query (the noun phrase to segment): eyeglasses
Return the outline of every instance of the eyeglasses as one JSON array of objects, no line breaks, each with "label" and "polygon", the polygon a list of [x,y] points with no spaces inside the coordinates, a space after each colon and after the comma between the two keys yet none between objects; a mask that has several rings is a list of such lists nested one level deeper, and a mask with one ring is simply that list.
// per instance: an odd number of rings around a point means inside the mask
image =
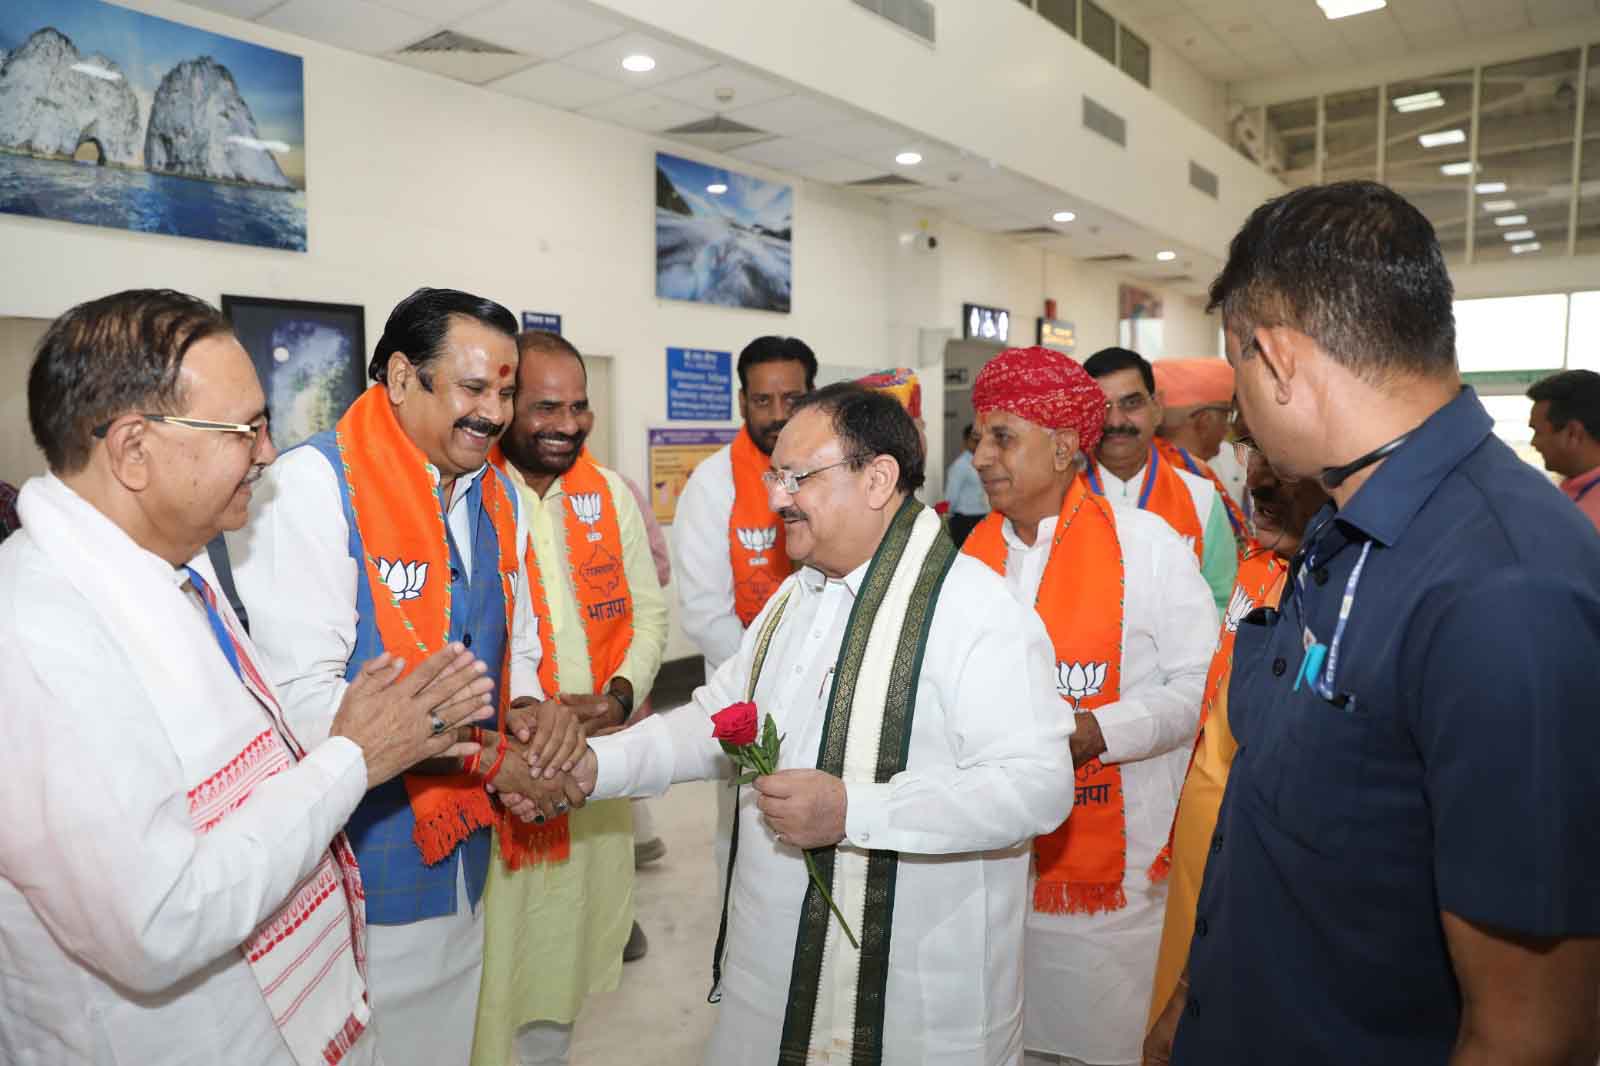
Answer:
[{"label": "eyeglasses", "polygon": [[762,473],[762,480],[768,488],[781,488],[785,494],[792,496],[798,492],[802,482],[819,474],[843,465],[861,462],[867,457],[859,455],[852,455],[837,462],[802,473],[797,473],[786,470],[769,470]]},{"label": "eyeglasses", "polygon": [[[257,443],[268,434],[271,419],[264,417],[255,424],[246,424],[216,421],[153,413],[140,413],[140,417],[148,421],[172,424],[203,431],[221,432],[248,438]],[[95,437],[104,438],[113,422],[108,422],[94,428],[92,432]]]}]

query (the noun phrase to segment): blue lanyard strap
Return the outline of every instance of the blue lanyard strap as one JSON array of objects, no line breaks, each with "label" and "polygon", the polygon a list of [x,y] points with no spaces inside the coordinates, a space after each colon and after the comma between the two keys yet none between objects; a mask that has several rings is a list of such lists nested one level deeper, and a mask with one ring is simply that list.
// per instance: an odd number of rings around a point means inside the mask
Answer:
[{"label": "blue lanyard strap", "polygon": [[189,580],[199,595],[215,638],[228,663],[238,677],[243,681],[241,668],[233,640],[214,604],[213,595],[204,579],[193,568],[185,567]]},{"label": "blue lanyard strap", "polygon": [[[1331,642],[1325,648],[1319,644],[1309,646],[1295,685],[1297,690],[1302,679],[1309,681],[1315,692],[1325,700],[1336,701],[1337,694],[1335,687],[1338,658],[1364,568],[1374,543],[1369,540],[1365,544],[1346,582]],[[1308,546],[1295,579],[1294,593],[1302,627],[1309,627],[1309,622],[1303,599],[1306,572],[1316,568],[1316,541],[1332,520],[1316,528],[1307,538]]]}]

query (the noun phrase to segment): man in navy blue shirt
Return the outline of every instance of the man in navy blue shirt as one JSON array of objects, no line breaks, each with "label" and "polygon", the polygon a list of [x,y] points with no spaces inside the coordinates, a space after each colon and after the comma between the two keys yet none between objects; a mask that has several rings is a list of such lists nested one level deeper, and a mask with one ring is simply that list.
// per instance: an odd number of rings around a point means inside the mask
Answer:
[{"label": "man in navy blue shirt", "polygon": [[1271,1064],[1592,1064],[1600,1054],[1600,734],[1600,543],[1565,498],[1492,435],[1490,417],[1456,371],[1451,285],[1431,226],[1411,204],[1378,184],[1353,182],[1299,189],[1260,207],[1235,238],[1210,300],[1223,314],[1240,407],[1258,444],[1283,476],[1320,478],[1334,500],[1310,525],[1279,611],[1255,611],[1238,630],[1229,714],[1239,742],[1200,897],[1189,971],[1147,1047],[1147,1062],[1167,1061],[1158,1034],[1178,1026],[1170,1060],[1184,1066]]}]

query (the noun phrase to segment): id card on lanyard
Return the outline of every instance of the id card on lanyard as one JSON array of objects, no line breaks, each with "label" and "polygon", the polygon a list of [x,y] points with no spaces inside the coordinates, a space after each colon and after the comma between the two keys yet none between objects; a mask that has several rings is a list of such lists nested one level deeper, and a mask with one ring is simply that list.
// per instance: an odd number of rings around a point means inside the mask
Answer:
[{"label": "id card on lanyard", "polygon": [[1303,657],[1293,688],[1297,692],[1303,683],[1309,685],[1317,695],[1342,710],[1353,712],[1357,709],[1356,698],[1352,693],[1338,691],[1335,686],[1341,646],[1353,608],[1360,580],[1373,545],[1370,539],[1365,543],[1345,585],[1331,642],[1325,645],[1316,638],[1310,627],[1304,601],[1306,573],[1316,569],[1317,542],[1326,524],[1308,538],[1309,547],[1294,579],[1293,588],[1296,609],[1302,625]]}]

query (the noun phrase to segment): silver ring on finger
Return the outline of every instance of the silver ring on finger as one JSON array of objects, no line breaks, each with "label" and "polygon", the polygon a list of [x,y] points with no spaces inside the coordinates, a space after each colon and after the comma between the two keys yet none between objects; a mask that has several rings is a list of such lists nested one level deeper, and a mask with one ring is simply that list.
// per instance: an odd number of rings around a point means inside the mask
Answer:
[{"label": "silver ring on finger", "polygon": [[429,711],[428,716],[430,724],[430,735],[434,737],[442,735],[445,731],[447,727],[446,723],[435,711]]},{"label": "silver ring on finger", "polygon": [[556,814],[566,814],[570,809],[570,805],[564,801],[558,801],[555,806]]}]

